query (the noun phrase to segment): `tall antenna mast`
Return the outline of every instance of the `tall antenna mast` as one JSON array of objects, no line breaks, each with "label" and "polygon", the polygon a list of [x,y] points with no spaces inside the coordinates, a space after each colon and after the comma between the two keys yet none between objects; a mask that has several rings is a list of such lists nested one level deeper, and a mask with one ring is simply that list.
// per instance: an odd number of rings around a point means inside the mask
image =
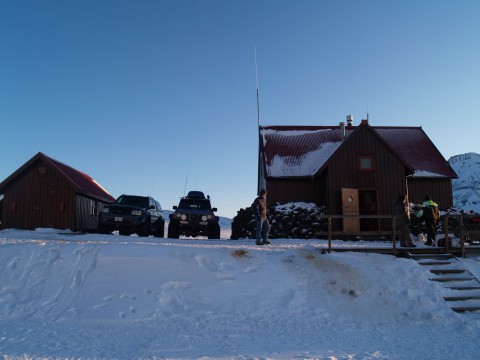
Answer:
[{"label": "tall antenna mast", "polygon": [[184,196],[185,198],[185,194],[188,181],[189,174],[192,158],[192,157],[191,155],[189,162],[187,172],[184,188],[183,198]]},{"label": "tall antenna mast", "polygon": [[367,121],[369,121],[369,99],[367,95]]},{"label": "tall antenna mast", "polygon": [[257,193],[258,195],[261,189],[266,189],[266,182],[265,178],[263,148],[260,130],[260,111],[259,94],[258,75],[258,71],[256,55],[256,46],[254,47],[255,53],[255,59],[256,81],[256,86],[257,108],[258,135],[259,144],[258,151],[258,166],[257,189]]},{"label": "tall antenna mast", "polygon": [[255,61],[256,79],[256,90],[257,108],[257,117],[258,127],[260,127],[260,115],[259,98],[259,94],[258,75],[258,71],[256,53],[256,45],[254,48],[255,57]]}]

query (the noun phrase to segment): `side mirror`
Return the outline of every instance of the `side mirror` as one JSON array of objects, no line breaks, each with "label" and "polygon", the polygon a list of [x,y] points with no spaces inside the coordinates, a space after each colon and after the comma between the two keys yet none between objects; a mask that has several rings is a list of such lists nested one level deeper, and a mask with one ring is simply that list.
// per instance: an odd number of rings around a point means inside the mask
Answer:
[{"label": "side mirror", "polygon": [[177,206],[173,206],[173,210],[177,210]]},{"label": "side mirror", "polygon": [[150,210],[156,209],[155,208],[155,206],[153,205],[151,205],[147,208]]},{"label": "side mirror", "polygon": [[218,211],[216,207],[212,208],[213,213],[214,212],[217,212]]}]

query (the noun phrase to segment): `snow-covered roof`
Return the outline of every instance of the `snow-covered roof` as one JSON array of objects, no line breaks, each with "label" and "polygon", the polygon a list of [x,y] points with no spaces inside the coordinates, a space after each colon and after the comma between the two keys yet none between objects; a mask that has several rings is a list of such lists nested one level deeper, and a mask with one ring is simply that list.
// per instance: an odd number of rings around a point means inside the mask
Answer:
[{"label": "snow-covered roof", "polygon": [[316,173],[337,149],[342,143],[342,139],[340,129],[333,127],[308,127],[304,126],[293,127],[274,126],[266,128],[261,128],[267,168],[267,175],[275,177],[303,177],[310,176]]},{"label": "snow-covered roof", "polygon": [[[345,126],[345,133],[337,126],[269,126],[260,128],[260,133],[262,138],[267,177],[306,177],[315,175],[326,163],[342,144],[344,140],[349,138],[359,126]],[[456,174],[425,133],[421,127],[369,127],[386,143],[414,171],[412,176],[425,178],[440,177],[457,178]]]}]

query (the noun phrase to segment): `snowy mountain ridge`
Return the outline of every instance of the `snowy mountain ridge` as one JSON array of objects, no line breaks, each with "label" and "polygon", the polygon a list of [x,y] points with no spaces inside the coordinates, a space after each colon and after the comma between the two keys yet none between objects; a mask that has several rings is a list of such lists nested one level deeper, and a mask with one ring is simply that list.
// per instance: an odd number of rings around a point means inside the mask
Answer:
[{"label": "snowy mountain ridge", "polygon": [[480,214],[480,154],[474,153],[472,152],[453,156],[448,160],[449,164],[458,175],[458,179],[452,179],[452,185],[454,206],[459,209],[462,209],[466,211],[474,211]]}]

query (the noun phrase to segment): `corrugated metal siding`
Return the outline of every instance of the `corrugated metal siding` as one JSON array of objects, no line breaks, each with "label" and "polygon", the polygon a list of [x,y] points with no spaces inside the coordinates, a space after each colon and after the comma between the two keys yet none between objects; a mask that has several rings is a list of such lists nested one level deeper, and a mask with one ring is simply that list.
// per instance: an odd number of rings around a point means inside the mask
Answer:
[{"label": "corrugated metal siding", "polygon": [[[39,227],[70,228],[74,226],[73,218],[74,212],[74,192],[70,185],[55,171],[47,164],[42,161],[38,161],[21,174],[8,187],[4,189],[4,228],[34,229]],[[45,170],[45,174],[39,174],[37,170],[41,167]],[[11,210],[15,207],[15,211]]]},{"label": "corrugated metal siding", "polygon": [[93,231],[97,230],[98,226],[98,215],[102,210],[105,205],[105,203],[83,196],[77,194],[76,199],[76,229],[88,231]]},{"label": "corrugated metal siding", "polygon": [[[83,205],[79,207],[81,212],[77,213],[77,195],[93,199],[98,214],[106,203],[111,203],[115,199],[90,177],[83,173],[48,157],[42,153],[38,153],[0,184],[0,191],[4,194],[2,222],[1,227],[6,228],[33,229],[40,227],[49,227],[62,229],[83,230],[96,229],[97,225],[96,220],[89,215],[90,209],[90,200],[88,207]],[[40,167],[45,170],[41,173],[37,171]]]},{"label": "corrugated metal siding", "polygon": [[[326,205],[330,214],[342,215],[341,188],[350,188],[372,192],[377,195],[378,215],[391,215],[398,195],[407,193],[407,177],[416,172],[433,173],[432,177],[409,178],[408,189],[410,200],[416,202],[422,202],[426,193],[442,206],[451,206],[453,200],[450,176],[456,176],[449,166],[444,166],[445,160],[421,128],[399,127],[380,128],[367,126],[346,127],[346,137],[343,144],[328,159],[322,158],[318,162],[324,165],[317,174],[308,174],[315,179],[313,187],[304,182],[308,177],[269,177],[267,183],[270,203],[278,202],[282,203],[296,201],[315,202],[320,205]],[[292,157],[289,164],[285,161],[285,166],[299,166],[293,158],[301,159],[303,154],[318,148],[316,141],[328,141],[327,134],[334,135],[334,131],[321,131],[315,136],[296,135],[291,131],[304,131],[335,130],[331,127],[303,127],[295,126],[289,127],[275,126],[262,129],[266,143],[267,172],[273,156]],[[359,155],[373,156],[375,172],[360,171],[358,167]],[[390,222],[381,220],[380,230],[390,230]],[[287,142],[293,133],[295,140],[291,143]],[[283,131],[285,136],[279,137]]]},{"label": "corrugated metal siding", "polygon": [[312,178],[310,179],[298,179],[294,180],[290,179],[267,179],[267,193],[268,191],[267,200],[269,206],[275,205],[277,202],[281,204],[292,202],[303,202],[314,203],[318,205],[326,205],[325,190],[325,185],[322,185],[321,180]]},{"label": "corrugated metal siding", "polygon": [[[405,172],[405,167],[399,159],[376,137],[364,127],[356,136],[351,138],[345,144],[331,159],[328,163],[329,177],[329,213],[338,215],[342,214],[341,188],[350,188],[362,190],[377,190],[377,195],[378,215],[388,215],[392,214],[393,206],[399,194],[406,193]],[[374,160],[374,172],[363,172],[358,169],[358,155],[372,156]],[[388,223],[381,221],[380,226],[381,230],[386,230],[390,228]]]},{"label": "corrugated metal siding", "polygon": [[3,221],[3,200],[4,199],[0,200],[0,229],[1,229],[5,228],[3,226],[4,219]]},{"label": "corrugated metal siding", "polygon": [[433,201],[437,203],[441,207],[453,207],[453,191],[450,179],[425,179],[409,178],[408,181],[409,197],[409,201],[415,204],[419,204],[424,201],[425,195],[429,195]]}]

